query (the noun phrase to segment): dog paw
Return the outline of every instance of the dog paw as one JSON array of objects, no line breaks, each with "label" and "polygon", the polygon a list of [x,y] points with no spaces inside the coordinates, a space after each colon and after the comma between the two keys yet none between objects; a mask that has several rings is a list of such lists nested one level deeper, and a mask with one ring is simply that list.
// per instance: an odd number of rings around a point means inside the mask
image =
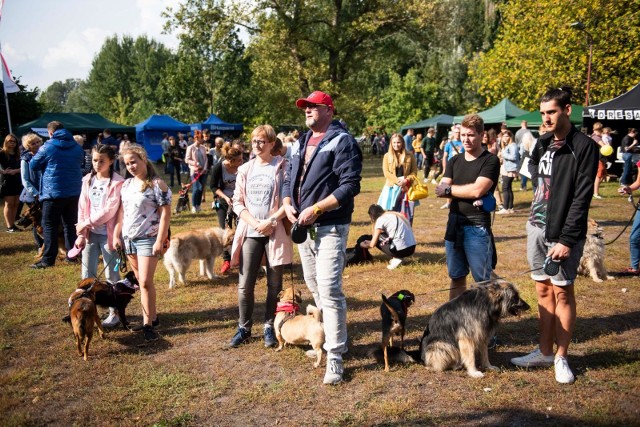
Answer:
[{"label": "dog paw", "polygon": [[606,278],[606,280],[615,280],[615,277],[613,276],[607,275]]},{"label": "dog paw", "polygon": [[478,371],[468,371],[468,375],[473,378],[480,378],[484,377],[484,374],[482,372]]}]

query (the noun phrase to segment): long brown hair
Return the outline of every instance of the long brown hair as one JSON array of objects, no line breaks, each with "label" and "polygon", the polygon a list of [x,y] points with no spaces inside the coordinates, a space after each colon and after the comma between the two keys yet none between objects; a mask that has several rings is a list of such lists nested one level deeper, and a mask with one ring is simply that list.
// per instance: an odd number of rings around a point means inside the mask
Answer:
[{"label": "long brown hair", "polygon": [[[8,133],[3,142],[2,151],[8,155],[17,156],[19,153],[18,143],[18,139],[17,136],[12,133]],[[7,145],[8,141],[12,139],[15,141],[15,147],[13,148],[14,152],[12,154],[7,150],[9,149]]]},{"label": "long brown hair", "polygon": [[147,175],[145,181],[144,181],[140,191],[144,192],[147,188],[152,188],[154,179],[158,177],[152,163],[148,159],[147,154],[145,150],[141,145],[132,143],[125,147],[121,149],[120,155],[123,157],[128,154],[134,154],[138,156],[146,165],[147,169]]}]

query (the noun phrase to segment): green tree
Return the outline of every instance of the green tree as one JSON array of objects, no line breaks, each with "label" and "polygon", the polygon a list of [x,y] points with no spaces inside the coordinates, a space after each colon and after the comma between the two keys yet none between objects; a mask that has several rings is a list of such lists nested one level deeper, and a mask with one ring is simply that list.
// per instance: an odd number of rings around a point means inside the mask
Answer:
[{"label": "green tree", "polygon": [[[21,84],[19,77],[13,76],[16,83],[21,89],[19,92],[7,94],[13,132],[18,126],[38,118],[42,113],[42,105],[38,102],[39,88],[29,90],[26,85]],[[0,103],[0,134],[5,135],[9,132],[9,128],[7,118],[6,105],[3,99]],[[2,93],[4,95],[4,85],[0,82]]]},{"label": "green tree", "polygon": [[67,105],[70,94],[79,87],[82,81],[81,79],[67,79],[63,82],[61,81],[57,81],[53,83],[42,92],[39,97],[39,100],[42,104],[44,111],[49,112],[68,112]]},{"label": "green tree", "polygon": [[508,97],[522,108],[535,109],[540,95],[547,87],[566,84],[574,87],[577,103],[584,103],[586,93],[587,63],[588,49],[585,39],[585,34],[570,27],[570,22],[581,21],[586,25],[586,29],[594,38],[590,98],[591,104],[599,103],[616,96],[631,88],[640,80],[640,69],[637,65],[637,59],[640,52],[640,7],[637,0],[576,0],[571,2],[511,0],[499,5],[502,21],[495,44],[489,51],[477,55],[470,64],[470,75],[469,88],[485,97],[488,105],[493,104],[504,97]]},{"label": "green tree", "polygon": [[89,104],[90,109],[99,113],[112,120],[124,123],[136,123],[146,118],[150,112],[160,107],[157,89],[163,79],[166,66],[173,58],[172,53],[162,44],[143,36],[134,39],[129,36],[120,37],[115,36],[107,39],[94,60],[82,94]]}]

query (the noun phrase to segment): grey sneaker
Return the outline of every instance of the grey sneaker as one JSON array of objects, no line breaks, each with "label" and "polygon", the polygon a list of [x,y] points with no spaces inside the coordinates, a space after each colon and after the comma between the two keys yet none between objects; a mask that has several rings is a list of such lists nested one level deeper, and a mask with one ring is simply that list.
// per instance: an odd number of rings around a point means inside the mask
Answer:
[{"label": "grey sneaker", "polygon": [[517,366],[528,368],[529,367],[551,367],[554,363],[554,356],[544,356],[540,351],[538,347],[533,352],[521,357],[512,358],[511,363]]},{"label": "grey sneaker", "polygon": [[555,376],[557,382],[564,384],[570,384],[574,382],[575,378],[570,368],[566,359],[561,356],[556,357],[554,362]]},{"label": "grey sneaker", "polygon": [[275,347],[278,343],[275,335],[274,328],[272,327],[265,327],[264,330],[264,343],[265,347]]},{"label": "grey sneaker", "polygon": [[343,374],[344,370],[343,363],[342,359],[328,359],[323,384],[335,385],[340,383],[343,379]]},{"label": "grey sneaker", "polygon": [[251,336],[251,331],[240,326],[230,342],[229,347],[237,347],[243,343],[247,341],[248,341]]}]

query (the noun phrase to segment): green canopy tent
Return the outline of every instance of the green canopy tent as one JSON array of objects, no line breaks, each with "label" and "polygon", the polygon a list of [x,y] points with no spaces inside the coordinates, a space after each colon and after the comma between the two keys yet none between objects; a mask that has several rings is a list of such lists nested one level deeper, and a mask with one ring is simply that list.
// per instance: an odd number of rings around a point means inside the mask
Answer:
[{"label": "green canopy tent", "polygon": [[98,114],[94,113],[45,113],[37,119],[19,126],[15,131],[19,136],[32,131],[37,133],[44,137],[48,137],[46,130],[48,123],[52,121],[58,121],[62,123],[66,129],[75,134],[81,133],[94,134],[101,132],[108,127],[113,134],[120,133],[127,133],[131,135],[135,135],[135,127],[121,125],[110,121]]},{"label": "green canopy tent", "polygon": [[426,129],[430,127],[449,126],[453,125],[453,116],[445,114],[441,114],[412,124],[408,124],[401,127],[401,133],[409,129]]},{"label": "green canopy tent", "polygon": [[[520,127],[521,123],[523,120],[527,121],[527,128],[538,129],[542,122],[540,113],[539,111],[535,111],[516,117],[507,120],[506,123],[509,128],[513,128]],[[584,107],[576,104],[572,104],[572,111],[570,117],[570,121],[575,125],[580,126],[583,120],[582,116]]]},{"label": "green canopy tent", "polygon": [[[521,109],[506,98],[505,98],[493,107],[478,113],[484,121],[485,125],[490,124],[498,124],[506,121],[511,118],[519,116],[528,113],[528,111]],[[454,117],[454,123],[460,123],[464,117],[464,115]]]}]

